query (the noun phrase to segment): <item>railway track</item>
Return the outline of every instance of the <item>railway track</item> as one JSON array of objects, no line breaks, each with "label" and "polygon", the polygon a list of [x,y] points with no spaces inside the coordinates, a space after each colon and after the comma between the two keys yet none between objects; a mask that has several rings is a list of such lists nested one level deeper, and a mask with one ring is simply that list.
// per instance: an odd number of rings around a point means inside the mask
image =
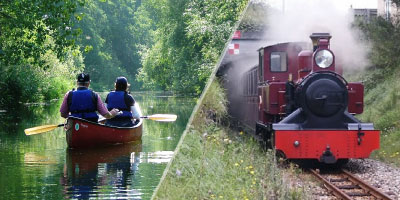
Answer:
[{"label": "railway track", "polygon": [[325,173],[321,173],[318,171],[310,169],[311,173],[320,180],[329,191],[338,198],[347,200],[360,199],[372,199],[389,200],[393,200],[389,196],[381,192],[376,188],[368,184],[360,179],[349,172],[342,169],[338,171]]}]

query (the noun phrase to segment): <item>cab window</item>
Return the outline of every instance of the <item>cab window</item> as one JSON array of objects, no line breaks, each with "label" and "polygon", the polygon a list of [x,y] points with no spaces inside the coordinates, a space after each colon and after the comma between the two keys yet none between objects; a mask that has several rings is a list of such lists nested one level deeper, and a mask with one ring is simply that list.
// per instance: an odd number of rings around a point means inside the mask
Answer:
[{"label": "cab window", "polygon": [[259,68],[258,73],[259,71],[258,75],[259,73],[259,82],[263,82],[263,75],[264,71],[263,73],[264,69],[263,71],[264,63],[264,49],[261,49],[259,52]]},{"label": "cab window", "polygon": [[287,71],[287,57],[286,52],[271,52],[270,63],[270,71],[273,72],[283,72]]}]

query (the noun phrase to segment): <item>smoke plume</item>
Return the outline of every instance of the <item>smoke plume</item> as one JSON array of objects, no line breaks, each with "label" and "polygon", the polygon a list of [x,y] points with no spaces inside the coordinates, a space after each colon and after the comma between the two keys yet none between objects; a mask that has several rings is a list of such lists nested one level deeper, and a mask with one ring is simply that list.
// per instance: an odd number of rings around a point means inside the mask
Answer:
[{"label": "smoke plume", "polygon": [[355,16],[349,6],[348,8],[339,7],[337,1],[329,0],[282,0],[281,8],[274,9],[272,8],[267,11],[269,13],[268,24],[266,35],[269,41],[280,42],[304,41],[309,42],[311,41],[309,37],[312,33],[318,33],[326,32],[332,34],[331,43],[331,49],[334,53],[336,57],[336,64],[342,66],[344,70],[349,69],[362,69],[369,64],[367,62],[368,45],[364,43],[360,40],[361,32],[355,28],[351,26]]}]

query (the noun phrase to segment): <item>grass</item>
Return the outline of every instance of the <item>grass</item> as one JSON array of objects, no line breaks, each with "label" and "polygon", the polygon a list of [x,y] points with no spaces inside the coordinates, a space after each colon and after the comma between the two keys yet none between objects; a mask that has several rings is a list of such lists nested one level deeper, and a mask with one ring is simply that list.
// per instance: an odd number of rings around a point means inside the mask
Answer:
[{"label": "grass", "polygon": [[194,118],[190,127],[179,148],[173,160],[165,177],[160,184],[158,189],[154,195],[154,199],[274,199],[307,199],[304,193],[304,188],[293,185],[286,172],[301,173],[294,168],[284,169],[279,168],[273,151],[264,151],[257,142],[253,140],[250,136],[243,132],[234,131],[221,125],[219,122],[223,121],[226,114],[226,105],[224,93],[218,83],[214,81],[208,90]]},{"label": "grass", "polygon": [[[400,69],[395,69],[390,73],[384,73],[382,69],[377,69],[372,71],[372,70],[362,73],[358,78],[358,80],[366,80],[368,87],[364,95],[364,113],[356,117],[362,120],[360,121],[374,123],[375,129],[381,130],[381,138],[380,149],[372,153],[372,157],[395,165],[400,167],[400,79],[398,78],[400,74]],[[377,76],[384,76],[384,79],[375,80],[372,78]]]}]

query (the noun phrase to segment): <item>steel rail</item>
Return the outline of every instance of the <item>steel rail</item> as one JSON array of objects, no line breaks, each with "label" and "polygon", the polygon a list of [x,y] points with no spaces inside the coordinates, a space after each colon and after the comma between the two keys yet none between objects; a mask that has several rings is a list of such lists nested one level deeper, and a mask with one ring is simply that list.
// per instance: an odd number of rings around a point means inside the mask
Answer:
[{"label": "steel rail", "polygon": [[317,172],[313,169],[310,169],[311,173],[320,179],[324,184],[327,189],[334,193],[335,196],[342,199],[347,200],[351,200],[351,197],[349,196],[327,180]]},{"label": "steel rail", "polygon": [[375,187],[371,185],[368,184],[352,174],[352,173],[348,172],[350,171],[344,170],[342,168],[342,172],[348,176],[349,180],[356,184],[365,191],[369,194],[373,196],[378,199],[385,200],[393,200],[389,196],[381,192]]},{"label": "steel rail", "polygon": [[[321,181],[323,182],[325,187],[330,191],[337,197],[341,199],[350,200],[353,198],[350,196],[372,196],[380,200],[392,200],[392,198],[385,194],[381,192],[376,188],[363,181],[346,170],[343,170],[339,171],[339,175],[341,174],[345,176],[345,178],[328,180],[321,175],[316,170],[310,169],[310,172],[315,176]],[[341,179],[345,179],[345,180],[350,182],[355,185],[347,186],[349,185],[343,186],[335,186],[335,185],[331,183],[331,181],[338,182],[342,182]],[[354,189],[358,187],[364,191],[364,193],[346,193],[340,189]]]}]

